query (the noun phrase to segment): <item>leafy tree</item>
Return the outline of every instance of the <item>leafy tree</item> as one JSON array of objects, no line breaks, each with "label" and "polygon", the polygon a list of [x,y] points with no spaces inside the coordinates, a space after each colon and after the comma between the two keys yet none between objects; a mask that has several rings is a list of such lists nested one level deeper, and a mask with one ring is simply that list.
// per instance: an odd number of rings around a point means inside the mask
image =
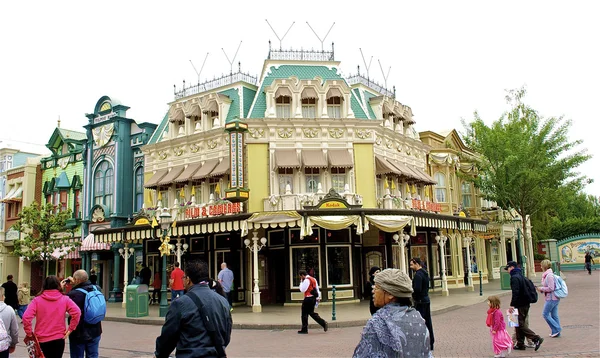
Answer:
[{"label": "leafy tree", "polygon": [[[469,123],[463,120],[465,131],[463,136],[467,145],[483,157],[477,164],[480,175],[473,179],[487,200],[496,201],[502,208],[512,208],[523,218],[534,215],[547,208],[549,203],[555,203],[561,199],[559,195],[561,186],[583,187],[587,179],[573,170],[591,157],[582,150],[576,150],[582,141],[569,141],[568,136],[569,121],[559,117],[544,118],[535,110],[523,102],[526,93],[525,88],[509,91],[506,98],[511,108],[489,126],[481,119],[477,112],[474,113],[474,120]],[[523,237],[528,237],[526,220],[522,220]],[[528,240],[524,240],[527,253]]]},{"label": "leafy tree", "polygon": [[21,233],[21,238],[15,241],[13,255],[32,261],[46,261],[46,265],[44,265],[44,276],[46,275],[48,263],[51,260],[55,259],[51,254],[58,248],[63,256],[74,250],[78,243],[70,243],[66,246],[64,241],[57,238],[59,233],[72,232],[66,229],[66,222],[71,216],[71,210],[59,211],[56,206],[49,203],[41,207],[36,201],[29,206],[24,207],[19,215],[19,219],[13,227]]}]

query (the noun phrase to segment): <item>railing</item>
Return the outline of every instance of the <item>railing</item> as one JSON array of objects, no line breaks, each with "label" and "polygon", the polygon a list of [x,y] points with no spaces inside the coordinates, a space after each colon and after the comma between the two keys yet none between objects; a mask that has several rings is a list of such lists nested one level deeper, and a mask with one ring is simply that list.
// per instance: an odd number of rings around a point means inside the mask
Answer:
[{"label": "railing", "polygon": [[334,61],[334,43],[332,43],[332,50],[330,51],[320,50],[322,51],[314,50],[304,50],[302,49],[298,50],[288,49],[290,50],[276,49],[271,49],[271,43],[269,40],[269,52],[268,59],[275,60],[286,60],[309,61]]},{"label": "railing", "polygon": [[177,99],[196,94],[208,91],[212,89],[220,87],[231,84],[236,82],[243,81],[254,85],[258,85],[258,78],[246,73],[239,72],[234,74],[225,75],[221,77],[201,83],[187,87],[185,85],[185,81],[183,81],[183,86],[181,90],[177,91],[174,84],[174,93],[175,99]]},{"label": "railing", "polygon": [[370,88],[379,93],[390,97],[395,98],[395,86],[393,91],[388,90],[376,82],[365,77],[359,74],[350,77],[346,79],[349,85],[360,83]]}]

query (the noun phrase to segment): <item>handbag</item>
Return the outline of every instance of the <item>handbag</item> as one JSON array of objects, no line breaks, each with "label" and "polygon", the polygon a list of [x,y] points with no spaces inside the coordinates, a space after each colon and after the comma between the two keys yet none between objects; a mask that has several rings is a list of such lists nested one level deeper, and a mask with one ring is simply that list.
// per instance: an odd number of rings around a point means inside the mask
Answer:
[{"label": "handbag", "polygon": [[192,292],[188,292],[186,295],[191,298],[198,308],[205,327],[209,336],[210,337],[217,352],[218,358],[227,358],[226,354],[223,348],[223,343],[221,337],[216,335],[216,328],[213,323],[210,319],[207,312],[205,307],[200,297]]},{"label": "handbag", "polygon": [[24,344],[26,345],[29,356],[29,358],[45,358],[45,356],[42,350],[39,342],[36,335],[34,334],[31,336],[26,336],[24,340]]}]

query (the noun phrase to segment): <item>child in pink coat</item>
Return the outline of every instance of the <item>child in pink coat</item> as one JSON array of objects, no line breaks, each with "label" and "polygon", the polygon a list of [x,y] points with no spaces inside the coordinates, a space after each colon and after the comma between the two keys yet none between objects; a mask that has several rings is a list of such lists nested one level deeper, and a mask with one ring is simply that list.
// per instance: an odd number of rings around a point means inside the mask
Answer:
[{"label": "child in pink coat", "polygon": [[507,333],[505,322],[500,307],[500,299],[496,296],[491,296],[487,299],[489,307],[487,314],[486,324],[490,329],[490,335],[492,339],[492,344],[494,352],[494,357],[506,357],[512,351],[512,337]]},{"label": "child in pink coat", "polygon": [[[81,312],[78,306],[67,296],[62,294],[60,282],[56,276],[49,276],[44,280],[42,290],[40,294],[31,301],[23,317],[23,326],[25,333],[28,337],[32,337],[34,333],[46,358],[62,357],[66,339],[72,331],[76,329],[80,320]],[[65,312],[72,316],[68,329],[65,325]],[[32,328],[32,320],[36,318],[35,333]]]}]

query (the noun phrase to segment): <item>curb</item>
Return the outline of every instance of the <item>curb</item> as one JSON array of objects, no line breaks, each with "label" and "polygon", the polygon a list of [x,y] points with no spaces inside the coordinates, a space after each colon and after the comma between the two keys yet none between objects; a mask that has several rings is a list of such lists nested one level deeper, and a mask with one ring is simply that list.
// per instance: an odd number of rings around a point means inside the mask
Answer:
[{"label": "curb", "polygon": [[[258,330],[289,330],[298,329],[299,324],[266,324],[244,323],[233,323],[233,329]],[[139,318],[121,317],[114,317],[106,316],[104,321],[107,321],[145,325],[151,325],[162,326],[164,323],[164,319],[159,319],[144,317]],[[336,328],[359,327],[364,326],[369,319],[360,319],[362,320],[338,321],[328,321],[329,328]],[[481,296],[482,298],[481,302],[477,302],[467,306],[455,305],[430,311],[432,316],[438,315],[484,302],[487,296]],[[309,324],[309,329],[321,329],[321,326],[315,323]],[[501,297],[511,294],[510,290],[496,295]]]}]

